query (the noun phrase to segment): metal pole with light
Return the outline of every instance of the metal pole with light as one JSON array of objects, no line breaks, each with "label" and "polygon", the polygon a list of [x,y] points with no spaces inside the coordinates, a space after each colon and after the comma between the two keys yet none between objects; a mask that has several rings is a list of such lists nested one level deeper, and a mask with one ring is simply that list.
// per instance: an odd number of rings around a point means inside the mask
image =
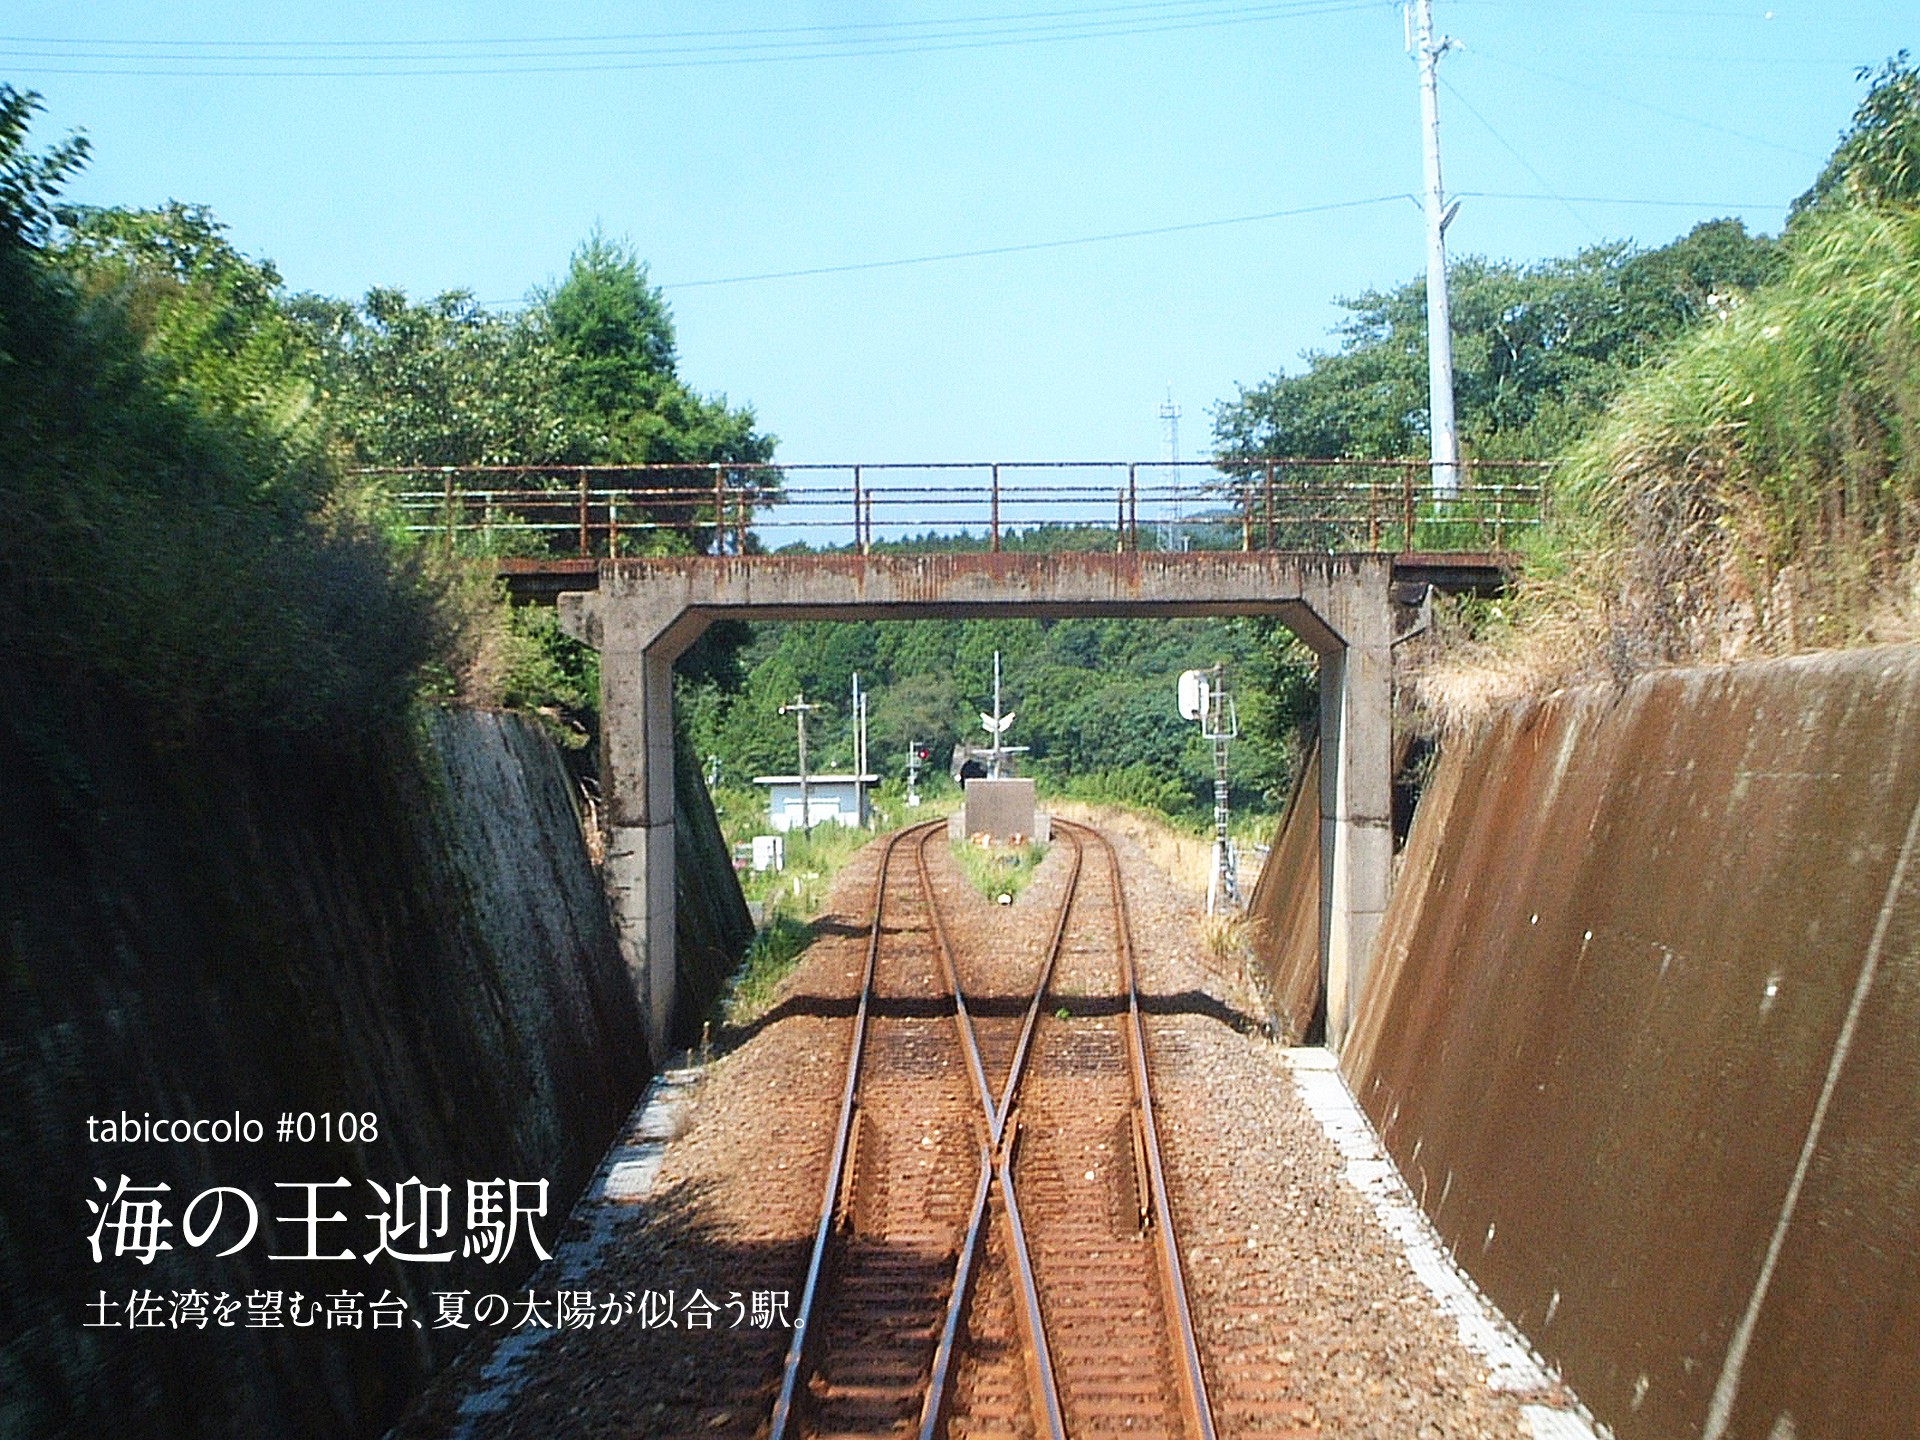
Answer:
[{"label": "metal pole with light", "polygon": [[1028,746],[1009,746],[1004,742],[1005,733],[1015,717],[1014,713],[1001,711],[1001,655],[997,649],[994,654],[994,711],[992,715],[981,712],[981,725],[993,738],[993,746],[990,752],[990,779],[1005,779],[1006,756],[1027,752]]}]

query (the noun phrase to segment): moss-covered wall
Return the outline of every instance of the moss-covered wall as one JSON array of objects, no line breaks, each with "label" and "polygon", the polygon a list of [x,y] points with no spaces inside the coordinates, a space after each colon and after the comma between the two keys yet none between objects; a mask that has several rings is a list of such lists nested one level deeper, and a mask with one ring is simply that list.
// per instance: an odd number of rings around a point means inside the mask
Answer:
[{"label": "moss-covered wall", "polygon": [[[159,743],[99,699],[58,699],[40,677],[0,672],[0,1276],[0,1436],[333,1436],[378,1434],[428,1372],[471,1332],[433,1329],[433,1291],[511,1292],[532,1267],[524,1243],[501,1265],[458,1255],[448,1264],[267,1259],[306,1250],[298,1197],[275,1182],[350,1181],[321,1198],[348,1218],[319,1232],[329,1249],[377,1247],[373,1182],[450,1184],[454,1248],[464,1236],[467,1180],[549,1181],[546,1244],[650,1071],[640,1023],[558,757],[539,729],[511,717],[466,713],[430,715],[418,727],[298,750],[236,740]],[[86,1328],[89,1300],[125,1301],[132,1290],[218,1294],[396,1295],[412,1308],[400,1329],[342,1328]],[[152,1262],[89,1253],[95,1202],[123,1176],[157,1191],[177,1228],[185,1202],[211,1186],[236,1187],[259,1202],[261,1232],[235,1257],[214,1257],[238,1232],[191,1250],[176,1227]],[[257,1145],[90,1143],[88,1120],[122,1113],[174,1118],[249,1116],[268,1128]],[[272,1138],[287,1111],[374,1113],[378,1139],[305,1146]]]},{"label": "moss-covered wall", "polygon": [[690,1046],[700,1041],[702,1025],[753,936],[755,927],[731,863],[731,855],[693,750],[678,736],[675,753],[676,845],[676,999],[670,1037],[677,1045]]}]

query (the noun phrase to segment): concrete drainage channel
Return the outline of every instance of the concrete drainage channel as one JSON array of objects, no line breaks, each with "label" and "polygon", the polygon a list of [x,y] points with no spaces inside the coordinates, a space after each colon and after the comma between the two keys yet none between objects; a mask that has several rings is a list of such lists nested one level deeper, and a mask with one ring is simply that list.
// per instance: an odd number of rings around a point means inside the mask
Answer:
[{"label": "concrete drainage channel", "polygon": [[1488,1388],[1517,1397],[1534,1440],[1600,1440],[1609,1433],[1576,1403],[1555,1403],[1572,1395],[1496,1308],[1452,1260],[1382,1146],[1369,1120],[1349,1091],[1332,1052],[1319,1048],[1297,1048],[1286,1053],[1296,1092],[1346,1162],[1345,1177],[1370,1203],[1384,1230],[1402,1249],[1413,1274],[1457,1325],[1462,1344],[1488,1366]]},{"label": "concrete drainage channel", "polygon": [[[684,1055],[683,1063],[656,1076],[633,1109],[588,1188],[571,1213],[566,1228],[581,1233],[560,1245],[527,1283],[531,1290],[583,1288],[608,1246],[626,1226],[643,1216],[642,1203],[650,1197],[668,1145],[683,1130],[703,1068]],[[528,1362],[557,1330],[532,1326],[500,1341],[480,1374],[481,1387],[460,1400],[451,1440],[475,1440],[477,1423],[507,1410],[529,1374]]]}]

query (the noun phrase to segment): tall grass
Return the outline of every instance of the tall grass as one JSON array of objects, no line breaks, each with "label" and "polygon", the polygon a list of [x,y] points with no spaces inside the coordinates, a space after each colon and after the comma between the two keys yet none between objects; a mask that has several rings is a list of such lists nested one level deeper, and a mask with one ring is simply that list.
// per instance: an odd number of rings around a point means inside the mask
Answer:
[{"label": "tall grass", "polygon": [[1048,803],[1054,816],[1083,823],[1130,839],[1142,849],[1149,861],[1190,897],[1204,899],[1212,866],[1212,840],[1176,830],[1163,816],[1120,805],[1063,799]]},{"label": "tall grass", "polygon": [[765,1012],[780,981],[791,972],[817,936],[813,926],[778,908],[769,913],[747,950],[720,1004],[722,1022],[732,1025],[748,1024]]},{"label": "tall grass", "polygon": [[1642,370],[1558,472],[1553,525],[1531,547],[1529,574],[1517,603],[1478,617],[1483,646],[1457,649],[1423,696],[1440,709],[1471,710],[1476,698],[1596,674],[1623,676],[1657,665],[1718,661],[1915,636],[1920,629],[1920,210],[1861,206],[1815,216],[1792,235],[1790,265],[1780,278],[1686,335],[1664,358]]}]

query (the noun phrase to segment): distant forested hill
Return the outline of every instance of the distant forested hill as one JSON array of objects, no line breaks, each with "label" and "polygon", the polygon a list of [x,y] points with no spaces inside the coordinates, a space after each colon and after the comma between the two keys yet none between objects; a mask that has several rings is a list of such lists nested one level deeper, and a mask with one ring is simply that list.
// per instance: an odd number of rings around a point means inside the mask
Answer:
[{"label": "distant forested hill", "polygon": [[777,712],[800,691],[826,707],[810,717],[810,765],[845,771],[853,762],[850,683],[856,671],[870,694],[869,763],[882,776],[900,777],[910,741],[929,744],[941,775],[956,742],[985,743],[978,712],[991,707],[994,651],[1002,652],[1004,705],[1017,714],[1009,740],[1032,747],[1020,767],[1056,789],[1149,805],[1173,815],[1202,816],[1211,804],[1212,758],[1195,725],[1177,716],[1174,688],[1180,671],[1224,663],[1238,701],[1242,738],[1233,752],[1236,804],[1271,808],[1284,798],[1299,750],[1299,725],[1312,712],[1313,657],[1273,621],[1070,619],[1049,621],[940,621],[791,623],[755,626],[737,650],[728,636],[683,667],[680,697],[683,721],[701,756],[719,757],[722,785],[739,786],[758,774],[793,770],[797,758],[794,720]]}]

